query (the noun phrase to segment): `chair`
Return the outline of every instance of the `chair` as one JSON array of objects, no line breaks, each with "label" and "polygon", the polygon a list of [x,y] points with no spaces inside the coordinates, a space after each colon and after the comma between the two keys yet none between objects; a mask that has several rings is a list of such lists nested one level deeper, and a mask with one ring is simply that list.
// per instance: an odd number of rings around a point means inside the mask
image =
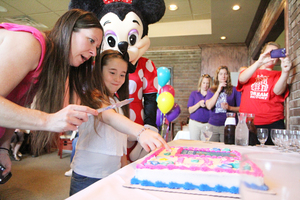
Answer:
[{"label": "chair", "polygon": [[58,143],[58,157],[59,155],[62,160],[62,153],[63,149],[72,150],[72,138],[73,140],[72,136],[74,135],[66,132],[61,132],[60,134],[59,132]]}]

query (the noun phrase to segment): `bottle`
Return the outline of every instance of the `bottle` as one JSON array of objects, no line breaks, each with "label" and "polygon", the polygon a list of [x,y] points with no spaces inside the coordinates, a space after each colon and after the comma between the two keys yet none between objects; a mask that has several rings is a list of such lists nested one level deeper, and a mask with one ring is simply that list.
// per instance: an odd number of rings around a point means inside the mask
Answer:
[{"label": "bottle", "polygon": [[253,121],[254,121],[255,114],[249,113],[247,115],[246,123],[249,130],[249,145],[254,146],[259,143],[258,142],[256,131],[256,128]]},{"label": "bottle", "polygon": [[227,144],[235,144],[235,134],[236,124],[235,113],[227,112],[226,115],[227,117],[225,122],[224,135],[224,143]]},{"label": "bottle", "polygon": [[246,121],[247,113],[238,113],[238,117],[239,121],[236,127],[235,134],[235,145],[246,146],[248,146],[249,130],[246,124]]}]

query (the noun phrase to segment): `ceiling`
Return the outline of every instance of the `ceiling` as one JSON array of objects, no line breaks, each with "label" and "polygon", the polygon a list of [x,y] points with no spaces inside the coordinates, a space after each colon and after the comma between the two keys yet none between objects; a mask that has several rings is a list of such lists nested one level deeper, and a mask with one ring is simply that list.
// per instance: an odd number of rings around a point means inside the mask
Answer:
[{"label": "ceiling", "polygon": [[[151,47],[166,46],[186,46],[202,44],[225,43],[245,43],[249,31],[261,0],[165,0],[166,7],[172,3],[178,4],[179,9],[175,11],[166,10],[164,17],[156,24],[150,25],[149,36],[151,40]],[[0,22],[11,22],[7,18],[16,18],[20,16],[27,16],[35,22],[46,26],[36,27],[43,31],[51,28],[57,20],[68,8],[69,0],[0,0],[0,6],[4,7],[9,11],[5,12],[0,12]],[[239,4],[242,8],[237,11],[232,11],[232,5]],[[227,40],[221,40],[220,36],[226,36]],[[27,19],[22,18],[23,22],[27,22]]]}]

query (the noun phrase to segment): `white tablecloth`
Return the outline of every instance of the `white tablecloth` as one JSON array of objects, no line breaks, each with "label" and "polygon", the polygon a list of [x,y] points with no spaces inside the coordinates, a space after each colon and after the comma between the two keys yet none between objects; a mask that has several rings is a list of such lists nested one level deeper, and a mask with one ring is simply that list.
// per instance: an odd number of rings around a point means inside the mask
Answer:
[{"label": "white tablecloth", "polygon": [[[107,200],[121,200],[157,200],[161,199],[170,200],[186,200],[184,199],[193,200],[214,200],[218,199],[227,200],[232,200],[232,198],[210,196],[200,195],[196,195],[177,193],[173,193],[156,191],[136,189],[127,188],[122,185],[129,183],[134,174],[136,163],[141,161],[139,160],[117,171],[109,176],[95,183],[87,188],[72,196],[67,199],[70,200],[82,200],[80,199],[89,200]],[[211,148],[215,147],[222,148],[227,147],[238,151],[242,153],[251,152],[278,152],[278,150],[274,150],[274,146],[270,146],[267,148],[254,147],[250,146],[244,147],[232,145],[227,145],[220,143],[212,142],[208,144],[201,141],[189,140],[176,140],[169,142],[169,146],[191,146],[196,147]]]}]

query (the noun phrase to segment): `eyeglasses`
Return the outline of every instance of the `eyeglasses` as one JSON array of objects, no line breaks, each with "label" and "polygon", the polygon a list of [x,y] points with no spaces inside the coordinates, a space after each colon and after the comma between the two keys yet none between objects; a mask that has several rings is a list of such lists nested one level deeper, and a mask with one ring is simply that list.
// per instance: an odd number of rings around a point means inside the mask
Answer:
[{"label": "eyeglasses", "polygon": [[211,78],[209,74],[203,74],[202,77],[209,78]]}]

